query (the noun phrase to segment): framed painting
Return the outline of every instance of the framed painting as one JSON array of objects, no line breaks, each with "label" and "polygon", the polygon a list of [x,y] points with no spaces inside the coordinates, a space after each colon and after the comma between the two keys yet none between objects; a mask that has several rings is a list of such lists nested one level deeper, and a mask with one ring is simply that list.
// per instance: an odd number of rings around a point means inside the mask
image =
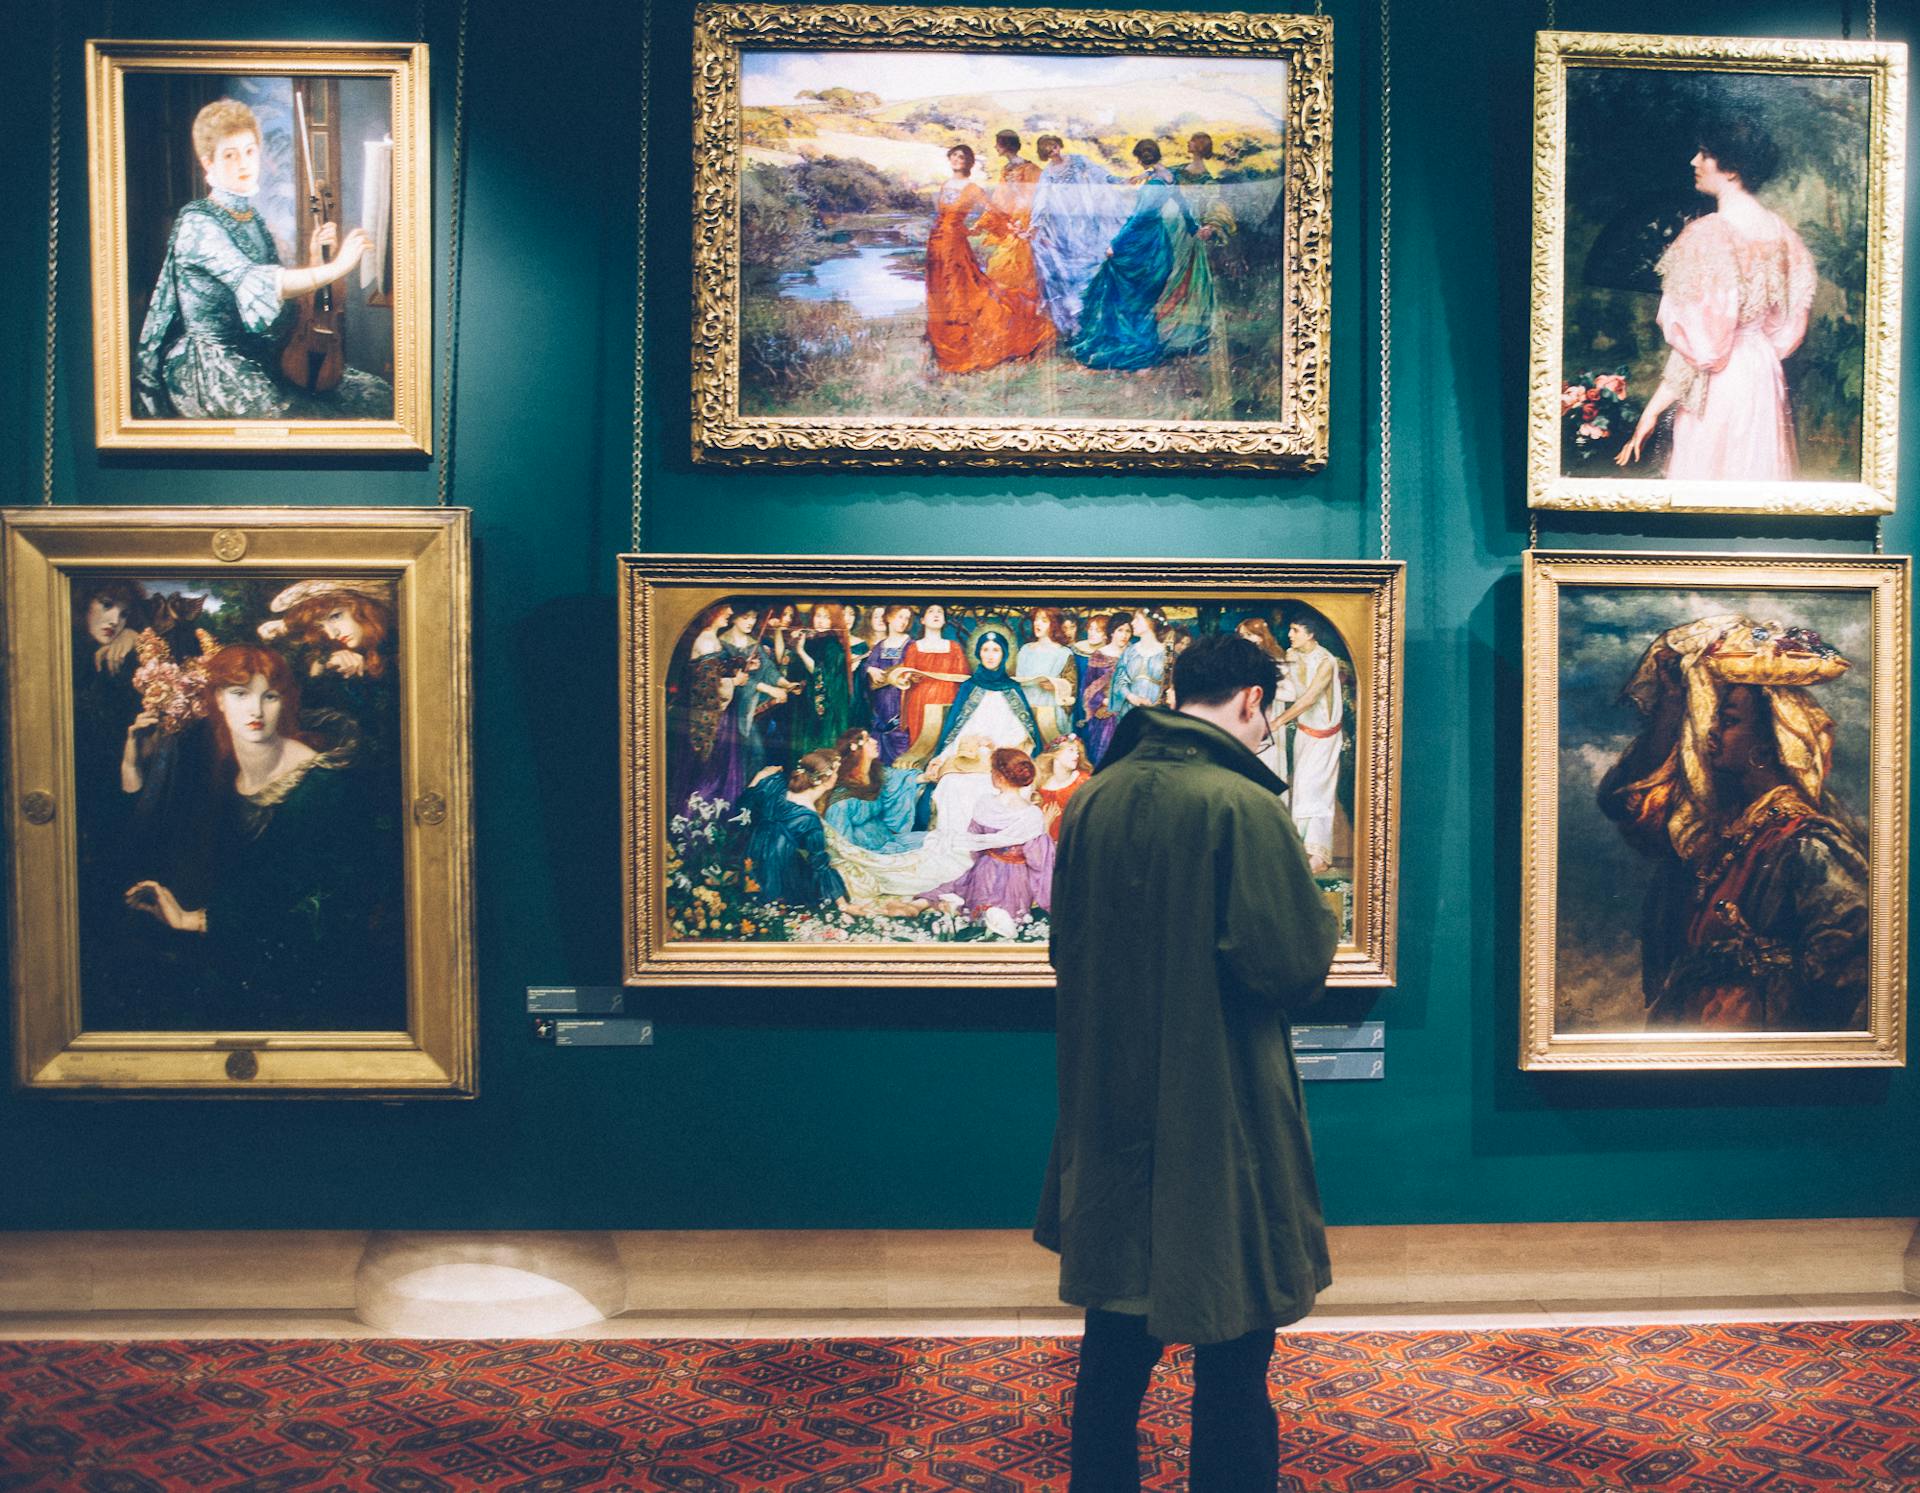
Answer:
[{"label": "framed painting", "polygon": [[1528,469],[1531,504],[1549,508],[1850,514],[1887,513],[1895,507],[1906,116],[1906,46],[1898,43],[1700,38],[1540,32],[1535,55],[1534,219]]},{"label": "framed painting", "polygon": [[1331,20],[1302,15],[704,3],[695,12],[693,454],[712,462],[1320,469],[1327,456],[1332,147]]},{"label": "framed painting", "polygon": [[1393,983],[1404,568],[1396,562],[801,558],[645,555],[621,560],[628,984],[643,985],[1047,985],[1051,856],[1062,808],[1097,766],[1129,710],[1171,702],[1172,659],[1196,637],[1236,629],[1282,665],[1267,757],[1289,782],[1288,803],[1322,890],[1345,929],[1330,979],[1341,986]]},{"label": "framed painting", "polygon": [[1523,1069],[1900,1066],[1904,1060],[1910,562],[1906,557],[1528,553],[1525,574],[1523,986]]},{"label": "framed painting", "polygon": [[14,1055],[17,1085],[36,1093],[389,1096],[470,1096],[475,1090],[468,653],[469,518],[465,510],[65,507],[3,509]]},{"label": "framed painting", "polygon": [[103,449],[429,451],[431,446],[430,118],[425,44],[96,41],[87,44],[96,442]]}]

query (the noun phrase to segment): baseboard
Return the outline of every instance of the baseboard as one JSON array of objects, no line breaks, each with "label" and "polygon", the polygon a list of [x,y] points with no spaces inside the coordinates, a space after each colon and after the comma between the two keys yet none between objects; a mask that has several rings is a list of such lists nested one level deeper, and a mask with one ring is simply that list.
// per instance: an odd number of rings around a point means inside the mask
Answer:
[{"label": "baseboard", "polygon": [[[1624,1302],[1920,1292],[1920,1219],[1855,1219],[1358,1227],[1329,1230],[1336,1284],[1321,1299],[1329,1307],[1517,1301]],[[1021,1311],[1057,1306],[1055,1260],[1019,1231],[634,1231],[615,1234],[630,1311]],[[209,1310],[356,1310],[358,1274],[369,1235],[360,1231],[0,1232],[0,1313],[47,1313]],[[496,1236],[474,1234],[476,1251]]]}]

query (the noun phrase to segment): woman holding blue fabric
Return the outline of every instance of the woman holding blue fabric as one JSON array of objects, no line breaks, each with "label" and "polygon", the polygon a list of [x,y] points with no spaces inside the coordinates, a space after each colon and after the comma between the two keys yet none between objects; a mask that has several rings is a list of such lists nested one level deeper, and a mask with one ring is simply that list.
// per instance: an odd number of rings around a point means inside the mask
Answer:
[{"label": "woman holding blue fabric", "polygon": [[1219,232],[1212,224],[1201,224],[1190,210],[1172,172],[1163,166],[1158,142],[1142,138],[1132,152],[1144,170],[1130,216],[1118,232],[1087,289],[1081,307],[1079,332],[1072,344],[1073,355],[1091,369],[1143,370],[1177,357],[1206,349],[1217,295],[1204,245]]}]

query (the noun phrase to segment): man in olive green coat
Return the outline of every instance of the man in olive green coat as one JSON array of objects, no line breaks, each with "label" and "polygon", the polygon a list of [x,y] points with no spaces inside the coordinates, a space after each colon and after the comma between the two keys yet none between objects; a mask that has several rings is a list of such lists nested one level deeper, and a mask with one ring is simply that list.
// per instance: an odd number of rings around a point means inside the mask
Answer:
[{"label": "man in olive green coat", "polygon": [[1191,1484],[1194,1493],[1275,1488],[1278,1433],[1264,1378],[1277,1327],[1302,1318],[1331,1278],[1299,1080],[1291,1049],[1288,1011],[1321,995],[1339,933],[1279,796],[1286,785],[1257,759],[1277,681],[1273,659],[1248,640],[1227,634],[1196,641],[1174,663],[1175,710],[1132,711],[1091,782],[1068,802],[1053,883],[1051,960],[1057,970],[1059,1118],[1034,1237],[1061,1254],[1061,1298],[1089,1309],[1073,1417],[1074,1493],[1117,1493],[1138,1487],[1137,1416],[1152,1367],[1168,1341],[1196,1344]]}]

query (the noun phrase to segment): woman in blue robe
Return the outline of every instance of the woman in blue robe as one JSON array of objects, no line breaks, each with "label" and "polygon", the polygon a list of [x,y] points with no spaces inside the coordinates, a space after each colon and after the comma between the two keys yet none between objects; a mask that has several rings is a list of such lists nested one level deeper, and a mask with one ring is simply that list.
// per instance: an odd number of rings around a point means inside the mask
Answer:
[{"label": "woman in blue robe", "polygon": [[1156,141],[1142,139],[1132,153],[1146,170],[1130,213],[1086,291],[1081,310],[1080,329],[1070,350],[1086,366],[1098,369],[1136,370],[1152,367],[1175,355],[1204,349],[1211,308],[1201,317],[1191,294],[1183,294],[1169,326],[1163,329],[1161,301],[1176,267],[1192,265],[1186,245],[1201,230],[1170,171],[1160,165],[1161,153]]},{"label": "woman in blue robe", "polygon": [[1108,249],[1129,216],[1130,198],[1119,178],[1082,155],[1065,153],[1061,138],[1044,134],[1035,143],[1044,165],[1033,199],[1029,236],[1044,306],[1062,338],[1070,339],[1079,332],[1083,298]]},{"label": "woman in blue robe", "polygon": [[[287,269],[254,201],[260,182],[260,126],[251,109],[234,99],[219,99],[201,109],[192,126],[192,144],[208,182],[208,194],[186,204],[177,215],[133,357],[135,413],[145,418],[274,419],[307,417],[390,418],[394,411],[392,387],[383,380],[349,366],[334,390],[310,394],[280,375],[281,351],[296,320],[294,301],[345,278],[358,265],[368,246],[367,234],[357,227],[340,238],[338,224],[325,224],[310,237],[308,267]],[[330,261],[323,254],[338,241],[338,251]]]},{"label": "woman in blue robe", "polygon": [[741,807],[749,814],[746,856],[747,895],[755,902],[801,907],[843,906],[848,896],[845,882],[829,861],[825,828],[818,806],[837,781],[838,761],[831,749],[807,753],[790,772],[777,767],[764,768],[741,796]]},{"label": "woman in blue robe", "polygon": [[915,770],[890,768],[880,761],[880,745],[871,731],[856,729],[843,734],[836,746],[840,762],[834,789],[828,797],[823,819],[834,834],[861,849],[881,854],[900,854],[920,848],[927,833],[913,829],[923,779]]},{"label": "woman in blue robe", "polygon": [[[1003,727],[1009,715],[1016,730],[1025,731],[1030,750],[1038,750],[1043,744],[1040,729],[1021,686],[1004,667],[1012,647],[1008,636],[998,630],[984,630],[971,644],[976,666],[967,680],[961,684],[946,714],[933,756],[936,761],[964,736],[997,718]],[[1019,741],[999,739],[1012,733],[1003,730],[987,730],[995,746],[1016,746]]]}]

